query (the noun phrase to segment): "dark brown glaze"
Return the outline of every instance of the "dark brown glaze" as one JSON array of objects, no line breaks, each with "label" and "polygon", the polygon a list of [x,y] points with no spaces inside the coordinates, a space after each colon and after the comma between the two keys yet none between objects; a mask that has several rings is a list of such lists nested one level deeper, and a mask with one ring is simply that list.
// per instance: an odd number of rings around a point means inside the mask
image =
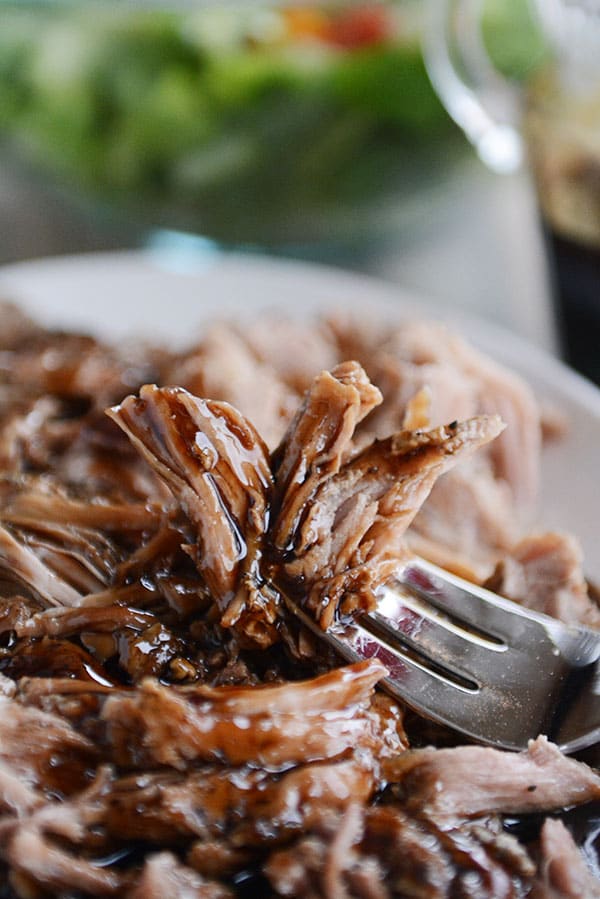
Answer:
[{"label": "dark brown glaze", "polygon": [[323,804],[336,813],[354,802],[366,803],[375,788],[374,774],[367,766],[350,759],[328,763],[309,763],[280,774],[249,767],[230,768],[202,766],[187,775],[162,772],[151,775],[131,775],[114,782],[105,794],[105,803],[101,823],[109,835],[117,839],[124,830],[133,839],[142,840],[160,846],[176,847],[183,840],[217,840],[227,833],[229,841],[240,849],[276,844],[308,828],[319,817]]},{"label": "dark brown glaze", "polygon": [[268,497],[272,481],[266,447],[251,425],[228,404],[198,400],[182,389],[145,386],[138,399],[131,397],[109,412],[173,492],[197,530],[198,546],[189,548],[200,573],[221,609],[223,627],[234,627],[247,638],[261,645],[268,645],[275,637],[277,594],[263,582],[258,566],[262,553],[264,536],[268,523]]},{"label": "dark brown glaze", "polygon": [[127,767],[151,767],[162,764],[183,771],[191,762],[223,760],[233,765],[250,764],[277,768],[314,760],[334,758],[354,748],[384,756],[402,744],[396,735],[389,732],[385,717],[370,709],[368,700],[374,686],[387,672],[378,662],[368,662],[345,668],[306,682],[282,686],[246,688],[230,687],[192,687],[181,691],[165,687],[151,680],[142,681],[134,693],[113,695],[106,700],[102,713],[117,764]]},{"label": "dark brown glaze", "polygon": [[115,685],[116,681],[106,670],[103,665],[79,644],[65,639],[61,640],[45,636],[41,640],[26,638],[16,641],[12,647],[0,657],[0,672],[16,681],[22,677],[35,676],[44,678],[49,677],[69,677],[86,682],[91,681],[106,685]]},{"label": "dark brown glaze", "polygon": [[[266,866],[267,875],[280,896],[350,896],[359,899],[394,899],[399,896],[414,899],[480,899],[486,897],[497,899],[522,899],[528,894],[535,865],[525,849],[514,838],[502,833],[496,822],[484,821],[455,831],[441,830],[430,822],[407,815],[400,809],[385,805],[366,808],[357,803],[347,808],[343,814],[322,819],[318,827],[292,844],[271,855]],[[313,883],[323,884],[319,890],[314,890]]]}]

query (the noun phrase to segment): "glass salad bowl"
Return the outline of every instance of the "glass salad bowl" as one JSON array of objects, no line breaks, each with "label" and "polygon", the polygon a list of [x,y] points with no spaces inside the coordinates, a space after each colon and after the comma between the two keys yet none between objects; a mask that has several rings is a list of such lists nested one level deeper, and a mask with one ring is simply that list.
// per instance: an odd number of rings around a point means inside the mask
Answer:
[{"label": "glass salad bowl", "polygon": [[353,242],[397,233],[430,213],[437,191],[458,169],[468,150],[434,93],[426,75],[420,49],[421,3],[410,0],[391,2],[271,4],[267,2],[203,3],[33,2],[0,0],[0,127],[3,155],[12,164],[23,164],[94,210],[107,210],[146,228],[160,227],[202,235],[224,243],[277,247]]}]

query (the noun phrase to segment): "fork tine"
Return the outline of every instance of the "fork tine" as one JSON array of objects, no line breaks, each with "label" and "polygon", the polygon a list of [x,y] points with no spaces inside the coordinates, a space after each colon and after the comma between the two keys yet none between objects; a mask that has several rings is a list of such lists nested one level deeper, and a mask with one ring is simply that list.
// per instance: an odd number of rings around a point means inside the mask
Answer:
[{"label": "fork tine", "polygon": [[344,659],[354,662],[375,657],[385,665],[390,675],[380,683],[391,695],[424,716],[476,740],[509,749],[526,749],[528,739],[544,733],[568,751],[584,748],[597,741],[600,730],[600,635],[580,626],[569,625],[532,611],[453,576],[420,558],[399,565],[393,578],[377,591],[377,609],[337,623],[326,632],[285,594],[281,594],[292,612]]},{"label": "fork tine", "polygon": [[[524,687],[519,683],[520,693],[511,692],[512,700],[508,703],[506,690],[485,684],[469,686],[467,682],[452,678],[451,674],[430,667],[397,644],[393,646],[384,638],[356,623],[352,635],[345,633],[343,641],[329,633],[330,643],[349,660],[377,658],[388,668],[389,676],[381,684],[393,697],[436,722],[454,729],[458,728],[462,733],[479,741],[515,749],[524,749],[526,745],[521,728],[515,729],[515,722],[523,719],[521,704],[528,709],[531,729],[528,736],[546,732],[548,727],[546,698],[549,684],[541,682]],[[356,652],[349,652],[349,643]]]},{"label": "fork tine", "polygon": [[473,584],[466,584],[458,578],[421,559],[412,559],[396,571],[396,578],[401,585],[415,595],[425,600],[436,608],[485,638],[512,646],[519,645],[527,648],[539,634],[541,624],[551,639],[558,623],[544,616],[519,607],[514,603]]},{"label": "fork tine", "polygon": [[[558,663],[555,679],[540,679],[524,685],[520,678],[520,665],[511,666],[509,658],[512,653],[498,654],[494,657],[507,661],[504,672],[499,672],[492,681],[474,687],[445,671],[431,667],[399,646],[390,644],[386,639],[358,624],[353,641],[358,650],[357,658],[377,658],[388,668],[389,676],[381,684],[393,697],[438,723],[459,731],[477,741],[520,751],[526,748],[528,738],[549,732],[551,721],[552,695],[560,691],[562,670]],[[523,719],[527,720],[527,732],[523,730]]]},{"label": "fork tine", "polygon": [[[469,685],[466,678],[457,678],[441,667],[430,666],[425,659],[421,660],[396,640],[392,643],[360,625],[369,616],[365,616],[338,632],[321,630],[317,623],[285,594],[284,600],[292,612],[312,631],[350,663],[375,657],[386,666],[390,675],[380,683],[394,698],[441,724],[453,728],[476,740],[519,750],[526,748],[527,742],[520,731],[515,729],[515,721],[523,718],[519,703],[534,711],[529,715],[531,727],[528,737],[546,731],[546,697],[549,684],[540,681],[525,687],[519,683],[519,689],[511,703],[507,703],[506,692],[487,685]],[[506,666],[507,686],[510,686],[510,666]]]},{"label": "fork tine", "polygon": [[361,623],[370,630],[376,632],[392,646],[401,645],[425,657],[428,664],[447,669],[451,673],[480,684],[482,673],[488,679],[492,671],[505,672],[507,664],[506,652],[513,652],[505,643],[486,639],[473,631],[461,627],[418,598],[416,599],[394,583],[386,585],[379,591],[377,612],[361,618]]}]

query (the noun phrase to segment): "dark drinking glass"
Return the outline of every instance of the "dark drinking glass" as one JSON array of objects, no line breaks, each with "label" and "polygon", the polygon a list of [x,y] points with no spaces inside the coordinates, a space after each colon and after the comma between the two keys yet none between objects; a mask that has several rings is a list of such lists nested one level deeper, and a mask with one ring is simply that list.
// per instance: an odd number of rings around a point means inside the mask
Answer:
[{"label": "dark drinking glass", "polygon": [[541,215],[553,287],[557,326],[565,361],[600,385],[600,71],[597,79],[566,82],[553,70],[540,74],[530,86],[525,107],[524,129]]}]

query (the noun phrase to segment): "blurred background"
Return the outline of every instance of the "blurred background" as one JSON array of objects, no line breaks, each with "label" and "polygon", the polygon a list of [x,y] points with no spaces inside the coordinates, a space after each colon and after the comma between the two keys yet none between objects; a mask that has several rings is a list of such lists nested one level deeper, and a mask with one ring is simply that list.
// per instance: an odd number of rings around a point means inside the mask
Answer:
[{"label": "blurred background", "polygon": [[[320,3],[216,2],[0,2],[0,264],[61,253],[177,245],[201,253],[210,245],[320,262],[374,274],[436,302],[497,321],[552,352],[565,351],[561,318],[558,332],[550,271],[531,165],[506,165],[503,175],[484,164],[446,108],[464,125],[442,88],[440,101],[424,63],[423,35],[444,3],[411,0]],[[520,97],[547,64],[550,47],[528,0],[487,0],[478,5],[478,39],[498,71]],[[470,35],[459,7],[448,10],[460,34]],[[584,357],[570,359],[585,371]]]}]

